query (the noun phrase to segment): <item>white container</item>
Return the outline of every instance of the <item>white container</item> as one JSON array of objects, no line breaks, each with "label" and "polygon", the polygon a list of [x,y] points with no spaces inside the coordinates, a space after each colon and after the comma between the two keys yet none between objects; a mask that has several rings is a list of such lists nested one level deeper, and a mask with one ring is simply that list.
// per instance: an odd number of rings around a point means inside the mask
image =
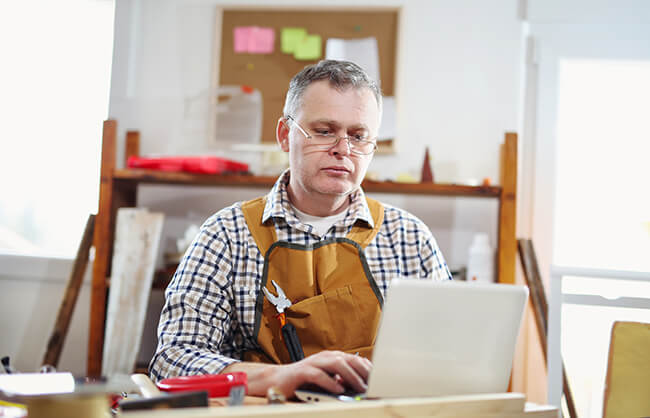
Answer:
[{"label": "white container", "polygon": [[214,139],[218,143],[236,143],[255,144],[261,142],[262,122],[262,96],[259,90],[244,86],[222,86],[218,88],[218,93],[216,107],[216,118]]},{"label": "white container", "polygon": [[488,235],[484,233],[479,233],[474,236],[472,244],[469,250],[467,272],[467,281],[473,281],[485,283],[489,283],[494,282],[495,270],[494,264],[495,260],[495,253],[489,242]]},{"label": "white container", "polygon": [[230,85],[208,89],[195,96],[186,98],[184,106],[183,129],[183,149],[174,150],[178,153],[189,152],[204,152],[206,148],[222,150],[236,144],[259,144],[261,140],[263,111],[262,96],[260,90],[245,86],[234,86]]}]

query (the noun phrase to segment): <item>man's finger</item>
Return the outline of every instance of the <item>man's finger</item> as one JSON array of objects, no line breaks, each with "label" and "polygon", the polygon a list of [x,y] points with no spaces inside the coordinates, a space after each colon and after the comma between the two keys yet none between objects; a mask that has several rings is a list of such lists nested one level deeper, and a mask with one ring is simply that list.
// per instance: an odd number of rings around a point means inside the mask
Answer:
[{"label": "man's finger", "polygon": [[367,377],[365,378],[360,375],[350,364],[355,356],[343,353],[332,356],[328,356],[320,366],[323,369],[331,374],[338,374],[342,377],[346,384],[356,391],[361,392],[365,392],[367,388],[365,381]]},{"label": "man's finger", "polygon": [[299,385],[307,383],[314,384],[318,386],[323,389],[332,393],[342,393],[344,389],[343,385],[336,380],[335,377],[331,376],[327,373],[321,369],[317,367],[312,367],[304,372],[302,381]]},{"label": "man's finger", "polygon": [[363,378],[364,382],[368,382],[369,375],[372,369],[372,363],[368,360],[362,357],[354,356],[354,358],[350,360],[350,364],[357,374]]}]

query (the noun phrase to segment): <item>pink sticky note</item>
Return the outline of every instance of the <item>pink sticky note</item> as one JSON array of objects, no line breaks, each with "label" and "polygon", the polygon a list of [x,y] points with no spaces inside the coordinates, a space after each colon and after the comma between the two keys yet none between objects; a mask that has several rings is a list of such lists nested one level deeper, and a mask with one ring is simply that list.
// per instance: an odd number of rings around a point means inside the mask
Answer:
[{"label": "pink sticky note", "polygon": [[274,49],[275,33],[274,28],[260,27],[250,27],[251,31],[248,40],[248,52],[256,54],[268,54],[272,53]]},{"label": "pink sticky note", "polygon": [[234,27],[234,49],[235,53],[244,53],[248,52],[251,35],[251,31],[252,27]]}]

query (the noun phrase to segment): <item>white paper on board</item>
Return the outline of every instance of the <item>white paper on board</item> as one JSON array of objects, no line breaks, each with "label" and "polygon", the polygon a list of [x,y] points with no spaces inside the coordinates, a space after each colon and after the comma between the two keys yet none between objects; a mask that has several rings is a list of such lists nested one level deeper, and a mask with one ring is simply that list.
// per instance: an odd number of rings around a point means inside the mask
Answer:
[{"label": "white paper on board", "polygon": [[359,39],[350,39],[328,38],[326,45],[326,59],[343,60],[354,62],[365,70],[380,86],[381,84],[379,69],[378,46],[376,38],[370,37]]}]

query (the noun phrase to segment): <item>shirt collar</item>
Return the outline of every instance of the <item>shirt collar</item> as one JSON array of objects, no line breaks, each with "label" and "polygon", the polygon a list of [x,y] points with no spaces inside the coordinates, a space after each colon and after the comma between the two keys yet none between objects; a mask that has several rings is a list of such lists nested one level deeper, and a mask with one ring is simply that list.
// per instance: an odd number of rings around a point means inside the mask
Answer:
[{"label": "shirt collar", "polygon": [[[286,169],[280,176],[267,196],[262,222],[265,223],[271,218],[277,217],[282,218],[290,225],[294,225],[299,223],[291,207],[287,189],[290,177],[290,169]],[[350,225],[359,220],[367,224],[370,228],[374,227],[374,222],[365,198],[365,194],[361,188],[349,195],[350,205],[347,210],[347,214],[344,221],[346,225]]]}]

